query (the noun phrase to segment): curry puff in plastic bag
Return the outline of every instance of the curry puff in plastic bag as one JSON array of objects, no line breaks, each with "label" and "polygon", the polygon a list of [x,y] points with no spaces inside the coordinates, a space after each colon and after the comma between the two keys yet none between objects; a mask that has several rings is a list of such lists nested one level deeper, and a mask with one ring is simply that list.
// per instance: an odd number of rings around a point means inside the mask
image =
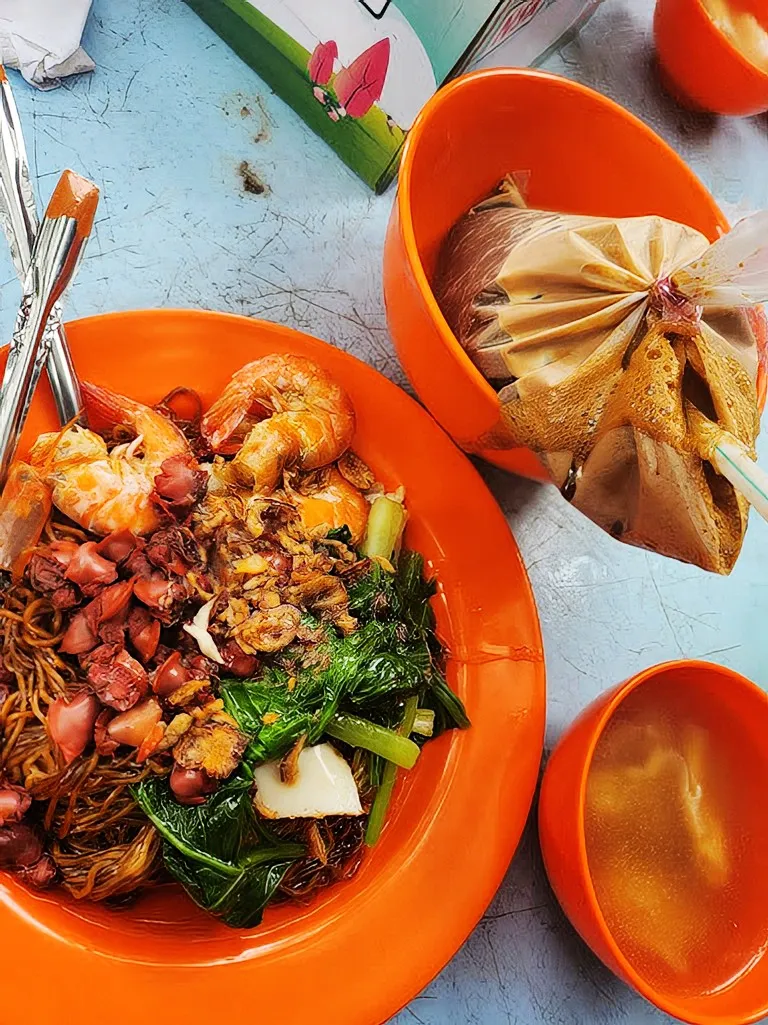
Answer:
[{"label": "curry puff in plastic bag", "polygon": [[759,426],[757,378],[768,335],[764,311],[757,305],[768,298],[768,211],[745,219],[713,245],[695,229],[655,216],[612,219],[526,209],[515,182],[507,177],[494,196],[474,207],[453,228],[442,247],[435,292],[449,325],[480,371],[500,391],[501,422],[484,447],[528,447],[536,452],[566,499],[616,538],[721,573],[729,573],[739,553],[747,523],[748,504],[713,467],[714,447],[725,439],[753,457]]}]

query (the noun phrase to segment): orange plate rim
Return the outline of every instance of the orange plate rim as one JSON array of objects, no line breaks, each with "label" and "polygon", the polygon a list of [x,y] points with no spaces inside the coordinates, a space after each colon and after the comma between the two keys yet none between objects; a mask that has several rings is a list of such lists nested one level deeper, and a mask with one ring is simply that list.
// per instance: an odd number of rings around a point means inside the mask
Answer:
[{"label": "orange plate rim", "polygon": [[[150,403],[178,384],[199,388],[207,405],[237,367],[268,352],[291,351],[309,356],[337,376],[350,393],[359,415],[358,449],[387,483],[399,476],[413,502],[413,546],[424,552],[442,584],[436,607],[439,628],[453,649],[448,676],[468,705],[473,729],[442,737],[426,748],[416,774],[400,789],[391,824],[355,879],[334,888],[328,898],[297,912],[289,921],[279,908],[260,932],[228,934],[211,944],[172,930],[165,946],[137,911],[143,946],[138,955],[118,916],[95,926],[52,899],[31,896],[11,877],[0,873],[0,961],[14,965],[14,981],[3,989],[3,1025],[101,1025],[107,1003],[111,1025],[132,1025],[143,1016],[171,1010],[189,1025],[248,1015],[295,1025],[312,1018],[340,1025],[377,1025],[396,1013],[440,971],[478,922],[502,880],[521,836],[537,780],[545,726],[545,673],[540,630],[532,592],[517,546],[501,511],[474,467],[417,403],[371,367],[327,343],[282,326],[234,315],[197,310],[144,310],[91,317],[66,325],[79,374]],[[45,387],[35,401],[22,448],[41,431],[54,427],[53,405]]]}]

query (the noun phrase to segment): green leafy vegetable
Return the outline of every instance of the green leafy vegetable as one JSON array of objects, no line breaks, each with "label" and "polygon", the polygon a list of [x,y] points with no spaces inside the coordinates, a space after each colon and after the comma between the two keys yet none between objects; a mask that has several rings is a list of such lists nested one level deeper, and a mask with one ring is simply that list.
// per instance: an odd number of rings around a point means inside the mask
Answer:
[{"label": "green leafy vegetable", "polygon": [[231,926],[249,928],[260,922],[264,907],[271,897],[291,862],[306,852],[302,845],[276,841],[256,820],[250,800],[250,780],[244,775],[238,775],[223,784],[202,805],[190,806],[178,804],[165,778],[150,777],[134,788],[134,798],[164,838],[163,853],[166,868],[185,888],[195,902]]},{"label": "green leafy vegetable", "polygon": [[434,631],[434,614],[430,602],[436,591],[435,581],[424,577],[422,557],[418,553],[402,552],[395,576],[385,572],[378,564],[350,590],[350,612],[362,620],[371,614],[380,620],[389,620],[403,623],[413,644],[419,640],[428,653],[429,664],[420,706],[436,711],[433,737],[450,728],[469,728],[470,722],[461,700],[448,686],[438,667],[442,652]]},{"label": "green leafy vegetable", "polygon": [[424,579],[422,558],[415,553],[402,553],[395,575],[374,564],[369,572],[349,589],[350,611],[359,621],[359,629],[345,638],[328,631],[321,666],[299,670],[288,687],[289,673],[279,665],[266,666],[258,681],[224,680],[219,689],[227,710],[252,739],[245,756],[249,764],[281,758],[303,734],[312,745],[326,733],[338,713],[364,714],[366,719],[381,720],[410,695],[419,694],[421,707],[435,710],[435,734],[451,726],[464,727],[469,724],[460,699],[449,690],[439,671],[440,646],[434,634],[434,618],[428,601],[434,593],[434,583]]},{"label": "green leafy vegetable", "polygon": [[172,845],[166,842],[162,847],[165,864],[170,873],[182,884],[189,895],[196,903],[210,913],[217,916],[226,924],[235,928],[253,928],[261,923],[264,908],[274,895],[286,871],[291,864],[290,860],[266,861],[242,868],[234,875],[221,872],[206,865],[202,866],[185,857]]},{"label": "green leafy vegetable", "polygon": [[431,674],[430,685],[422,703],[424,707],[432,709],[435,713],[433,736],[438,736],[447,729],[454,728],[467,729],[471,724],[461,699],[452,691],[441,674],[436,671]]},{"label": "green leafy vegetable", "polygon": [[241,853],[240,846],[252,830],[253,817],[248,793],[251,781],[239,776],[234,777],[218,788],[204,804],[193,806],[179,804],[166,780],[153,775],[134,788],[134,797],[163,837],[188,858],[226,873],[236,874],[238,870],[235,864]]}]

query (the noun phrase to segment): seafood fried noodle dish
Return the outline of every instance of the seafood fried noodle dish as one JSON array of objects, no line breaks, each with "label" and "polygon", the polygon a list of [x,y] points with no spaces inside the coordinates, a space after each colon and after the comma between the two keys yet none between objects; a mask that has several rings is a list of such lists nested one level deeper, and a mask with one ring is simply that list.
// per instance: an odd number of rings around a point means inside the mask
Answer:
[{"label": "seafood fried noodle dish", "polygon": [[353,451],[355,414],[347,395],[323,370],[304,358],[273,354],[240,369],[204,416],[196,394],[180,388],[152,408],[98,386],[84,384],[87,423],[38,437],[25,464],[15,464],[3,497],[3,520],[19,523],[14,536],[34,538],[14,560],[0,596],[0,866],[34,887],[59,885],[75,898],[120,903],[166,877],[179,881],[193,900],[232,927],[254,927],[270,900],[300,898],[352,874],[380,833],[398,770],[414,767],[422,744],[445,729],[469,725],[461,703],[445,684],[421,558],[400,548],[406,513],[402,489],[389,495]]}]

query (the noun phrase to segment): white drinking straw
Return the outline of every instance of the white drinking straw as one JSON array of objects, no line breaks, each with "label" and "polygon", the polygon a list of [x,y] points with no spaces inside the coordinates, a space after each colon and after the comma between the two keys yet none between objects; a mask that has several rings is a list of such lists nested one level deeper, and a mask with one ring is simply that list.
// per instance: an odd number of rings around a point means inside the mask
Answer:
[{"label": "white drinking straw", "polygon": [[768,474],[751,459],[747,449],[737,441],[729,438],[718,443],[713,452],[713,460],[716,470],[731,483],[734,487],[750,504],[768,522]]}]

